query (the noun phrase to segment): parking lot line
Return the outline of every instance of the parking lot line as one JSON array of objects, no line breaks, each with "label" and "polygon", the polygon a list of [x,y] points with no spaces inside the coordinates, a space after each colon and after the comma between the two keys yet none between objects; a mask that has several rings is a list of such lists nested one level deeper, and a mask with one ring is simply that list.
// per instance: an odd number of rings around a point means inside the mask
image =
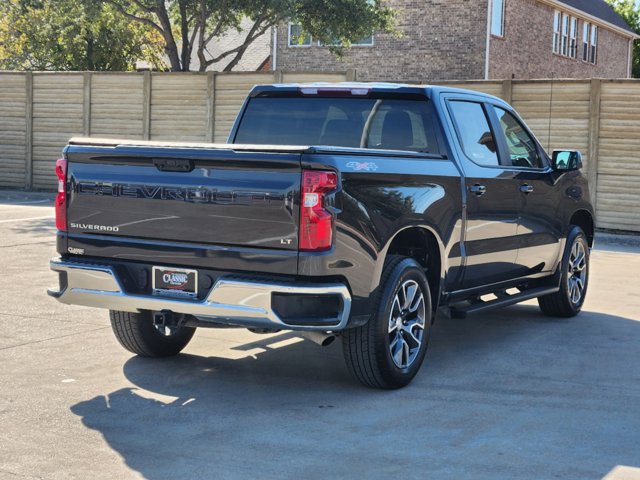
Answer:
[{"label": "parking lot line", "polygon": [[48,216],[32,217],[14,219],[0,220],[0,223],[8,223],[24,221],[36,220],[45,219],[52,219],[53,221],[54,217],[51,215],[46,215]]}]

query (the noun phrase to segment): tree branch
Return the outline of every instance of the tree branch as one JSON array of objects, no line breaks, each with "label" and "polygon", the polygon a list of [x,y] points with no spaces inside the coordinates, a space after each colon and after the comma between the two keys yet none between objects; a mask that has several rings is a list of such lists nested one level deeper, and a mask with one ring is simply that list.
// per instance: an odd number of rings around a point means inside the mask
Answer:
[{"label": "tree branch", "polygon": [[148,13],[154,13],[155,11],[155,7],[149,7],[145,5],[139,0],[130,0],[133,1],[139,8]]},{"label": "tree branch", "polygon": [[235,54],[235,56],[229,64],[225,67],[224,71],[230,71],[239,63],[249,46],[258,38],[265,33],[268,29],[274,25],[273,20],[263,24],[267,19],[266,15],[261,15],[254,23],[252,27],[249,31],[243,43],[235,48],[222,53],[216,57],[210,59],[205,62],[205,68],[206,68],[230,56]]},{"label": "tree branch", "polygon": [[[164,30],[157,24],[151,20],[143,17],[140,17],[128,12],[120,3],[115,0],[103,0],[103,1],[112,5],[123,15],[128,18],[138,22],[142,23],[151,27],[155,29],[164,35]],[[136,0],[132,0],[137,4],[140,4]],[[152,13],[152,10],[146,10],[150,13]]]}]

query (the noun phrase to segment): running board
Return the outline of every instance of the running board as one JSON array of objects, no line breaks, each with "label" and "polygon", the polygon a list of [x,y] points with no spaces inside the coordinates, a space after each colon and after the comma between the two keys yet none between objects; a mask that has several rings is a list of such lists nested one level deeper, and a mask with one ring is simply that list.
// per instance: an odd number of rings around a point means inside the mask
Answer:
[{"label": "running board", "polygon": [[526,290],[517,294],[510,295],[505,293],[499,296],[495,300],[485,301],[479,300],[467,306],[461,307],[451,307],[451,313],[452,317],[459,318],[464,318],[469,314],[484,312],[494,309],[512,305],[542,296],[555,293],[559,291],[559,286],[553,287],[545,287]]}]

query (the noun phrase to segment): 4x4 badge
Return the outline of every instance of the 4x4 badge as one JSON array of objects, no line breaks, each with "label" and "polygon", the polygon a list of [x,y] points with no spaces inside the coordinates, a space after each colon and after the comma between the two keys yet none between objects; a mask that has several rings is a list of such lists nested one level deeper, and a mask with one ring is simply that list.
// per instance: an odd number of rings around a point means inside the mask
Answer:
[{"label": "4x4 badge", "polygon": [[350,162],[346,164],[346,167],[352,169],[356,171],[377,171],[379,166],[375,163],[371,162]]}]

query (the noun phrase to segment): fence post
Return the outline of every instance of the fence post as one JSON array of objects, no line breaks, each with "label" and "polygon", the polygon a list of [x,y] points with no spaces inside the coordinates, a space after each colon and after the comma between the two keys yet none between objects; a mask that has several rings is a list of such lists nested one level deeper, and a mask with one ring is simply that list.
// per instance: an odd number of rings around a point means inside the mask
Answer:
[{"label": "fence post", "polygon": [[512,103],[512,95],[513,83],[511,79],[507,79],[502,82],[502,96],[503,100],[510,104]]},{"label": "fence post", "polygon": [[591,79],[590,84],[590,109],[589,132],[589,154],[588,177],[588,182],[594,208],[597,208],[597,194],[599,155],[600,125],[601,103],[601,93],[602,79]]},{"label": "fence post", "polygon": [[274,83],[280,84],[283,83],[284,79],[284,72],[281,70],[276,70],[272,73],[274,73]]},{"label": "fence post", "polygon": [[25,116],[26,128],[25,139],[26,143],[25,148],[25,175],[24,179],[25,190],[29,190],[32,188],[33,172],[33,73],[29,71],[26,74],[26,101]]},{"label": "fence post", "polygon": [[85,72],[83,76],[83,134],[87,137],[91,135],[91,105],[92,83],[92,74],[89,72]]},{"label": "fence post", "polygon": [[351,68],[346,71],[346,81],[353,82],[357,81],[357,71],[355,68]]},{"label": "fence post", "polygon": [[213,71],[209,71],[207,74],[207,93],[208,97],[207,120],[207,140],[212,143],[216,142],[215,141],[215,99],[216,77],[216,73]]},{"label": "fence post", "polygon": [[143,140],[150,140],[151,114],[151,99],[152,79],[150,70],[143,73],[144,78],[143,83]]}]

